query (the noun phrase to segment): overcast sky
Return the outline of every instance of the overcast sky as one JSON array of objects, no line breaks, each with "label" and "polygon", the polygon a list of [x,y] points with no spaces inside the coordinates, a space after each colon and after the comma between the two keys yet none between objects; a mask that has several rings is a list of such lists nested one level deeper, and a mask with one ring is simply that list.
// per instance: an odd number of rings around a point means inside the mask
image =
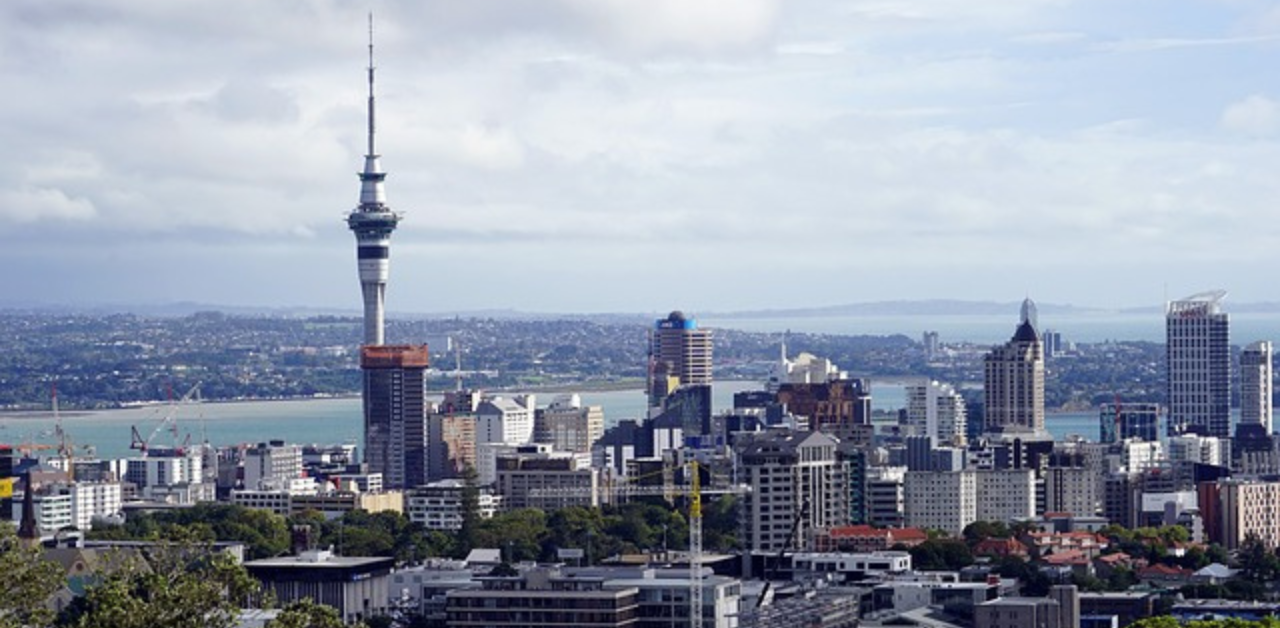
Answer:
[{"label": "overcast sky", "polygon": [[569,0],[331,1],[19,0],[0,3],[0,305],[197,301],[230,305],[360,307],[353,239],[342,218],[356,204],[364,136],[366,11],[376,12],[379,140],[391,206],[406,217],[393,238],[388,307],[392,312],[498,308],[567,312],[710,310],[803,306],[895,299],[963,298],[1131,307],[1221,286],[1237,301],[1280,300],[1275,277],[1280,217],[1280,7],[1262,0]]}]

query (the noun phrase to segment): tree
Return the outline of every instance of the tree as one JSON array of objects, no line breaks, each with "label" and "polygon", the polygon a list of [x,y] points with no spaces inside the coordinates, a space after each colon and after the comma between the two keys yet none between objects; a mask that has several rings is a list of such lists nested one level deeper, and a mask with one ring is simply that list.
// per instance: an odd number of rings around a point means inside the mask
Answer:
[{"label": "tree", "polygon": [[13,525],[3,521],[0,525],[0,610],[0,628],[12,628],[47,625],[53,618],[53,613],[45,607],[45,603],[63,585],[63,572],[55,562],[44,560],[40,548],[26,546],[17,538]]},{"label": "tree", "polygon": [[79,628],[230,628],[238,623],[239,610],[255,598],[259,590],[257,582],[229,554],[191,546],[164,546],[151,553],[147,563],[137,559],[126,559],[117,570],[102,575],[99,583],[89,588],[85,595],[73,601],[60,618],[59,624]]},{"label": "tree", "polygon": [[1007,525],[1003,522],[975,521],[964,528],[962,535],[969,545],[973,546],[982,541],[991,538],[1009,538],[1011,533]]},{"label": "tree", "polygon": [[470,464],[466,464],[462,471],[463,488],[461,494],[462,519],[461,526],[457,540],[457,552],[464,555],[475,547],[475,540],[482,520],[480,512],[479,499],[478,475],[476,469]]},{"label": "tree", "polygon": [[291,603],[285,607],[277,617],[266,624],[264,628],[342,628],[346,626],[338,612],[335,608],[314,602],[309,598]]},{"label": "tree", "polygon": [[924,571],[955,571],[972,564],[974,560],[971,552],[966,544],[959,539],[931,538],[908,549],[912,557],[912,564],[916,569]]},{"label": "tree", "polygon": [[1276,579],[1280,572],[1280,558],[1270,551],[1260,538],[1251,534],[1244,541],[1241,545],[1238,552],[1239,565],[1246,579],[1261,582],[1269,582]]}]

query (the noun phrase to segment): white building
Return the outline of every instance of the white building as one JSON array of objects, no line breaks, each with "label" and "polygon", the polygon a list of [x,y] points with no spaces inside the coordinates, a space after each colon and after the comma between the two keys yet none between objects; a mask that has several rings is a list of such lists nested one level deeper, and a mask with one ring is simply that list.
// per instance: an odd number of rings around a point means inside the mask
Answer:
[{"label": "white building", "polygon": [[286,445],[284,441],[276,440],[260,444],[245,451],[243,462],[243,486],[247,489],[255,489],[262,488],[264,482],[276,484],[302,477],[303,461],[302,448],[297,445]]},{"label": "white building", "polygon": [[1240,377],[1241,384],[1240,417],[1240,424],[1261,424],[1267,434],[1272,434],[1272,397],[1273,393],[1272,352],[1272,344],[1268,341],[1260,341],[1249,344],[1242,349],[1240,359],[1241,372]]},{"label": "white building", "polygon": [[[122,486],[116,482],[58,482],[36,487],[32,497],[37,525],[42,533],[50,534],[68,526],[84,531],[92,529],[95,519],[119,516],[122,510]],[[20,522],[22,517],[22,499],[15,497],[13,501],[14,522]]]},{"label": "white building", "polygon": [[1163,445],[1159,442],[1145,441],[1138,439],[1126,439],[1115,445],[1114,449],[1118,450],[1120,466],[1117,470],[1123,472],[1142,472],[1159,465],[1164,459]]},{"label": "white building", "polygon": [[477,417],[476,434],[476,443],[501,443],[516,445],[528,443],[533,440],[536,408],[536,395],[518,395],[510,398],[501,396],[487,397],[477,405],[475,413]]},{"label": "white building", "polygon": [[981,521],[1010,522],[1030,519],[1035,516],[1035,477],[1031,469],[975,470],[976,482],[975,486],[976,498],[975,519]]},{"label": "white building", "polygon": [[766,383],[766,390],[776,393],[783,384],[817,384],[849,378],[848,373],[839,369],[831,360],[817,357],[807,352],[802,352],[793,360],[788,359],[786,352],[786,344],[782,343],[780,359]]},{"label": "white building", "polygon": [[886,574],[909,572],[913,566],[909,552],[899,551],[882,551],[866,553],[821,553],[797,552],[792,557],[792,565],[795,572],[833,573],[847,576],[876,576]]},{"label": "white building", "polygon": [[[411,490],[405,494],[405,511],[411,522],[422,524],[428,530],[456,531],[462,528],[464,510],[463,503],[464,482],[455,478],[434,482]],[[497,496],[487,487],[477,487],[478,514],[482,518],[491,518],[498,510],[501,498]]]},{"label": "white building", "polygon": [[904,485],[907,467],[870,467],[866,469],[865,494],[868,524],[880,528],[897,528],[904,526],[905,493],[904,495]]},{"label": "white building", "polygon": [[[749,551],[768,552],[788,547],[808,547],[815,532],[849,524],[849,464],[837,455],[838,440],[824,433],[779,430],[743,436],[738,443],[739,475],[753,490],[743,496],[739,512],[742,543]],[[790,532],[796,516],[800,516],[795,545],[789,543]]]},{"label": "white building", "polygon": [[184,454],[170,455],[150,455],[138,458],[131,458],[124,461],[124,480],[137,486],[137,494],[144,499],[177,504],[190,504],[202,501],[212,501],[216,496],[216,488],[213,483],[204,482],[202,451],[194,450]]},{"label": "white building", "polygon": [[977,519],[977,478],[973,469],[949,472],[913,471],[905,473],[904,493],[905,509],[904,515],[905,525],[912,527],[940,529],[954,536],[960,535],[965,527]]},{"label": "white building", "polygon": [[1221,311],[1220,304],[1226,293],[1221,291],[1203,293],[1168,303],[1166,309],[1166,375],[1168,416],[1171,434],[1194,430],[1203,435],[1228,438],[1230,421],[1230,387],[1231,371],[1228,314]]},{"label": "white building", "polygon": [[1208,436],[1201,436],[1194,434],[1182,434],[1168,438],[1169,453],[1168,457],[1171,462],[1190,462],[1220,466],[1227,466],[1229,462],[1229,443],[1224,439]]},{"label": "white building", "polygon": [[951,386],[934,381],[921,381],[907,384],[905,388],[907,405],[907,424],[912,434],[934,437],[934,442],[940,445],[963,445],[965,440],[967,416],[964,400]]}]

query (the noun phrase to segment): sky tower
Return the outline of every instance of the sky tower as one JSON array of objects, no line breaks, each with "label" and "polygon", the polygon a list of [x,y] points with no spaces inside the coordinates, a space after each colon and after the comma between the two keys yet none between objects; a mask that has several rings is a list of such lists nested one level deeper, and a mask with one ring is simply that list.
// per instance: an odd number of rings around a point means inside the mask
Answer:
[{"label": "sky tower", "polygon": [[368,142],[363,171],[359,174],[361,185],[359,205],[348,215],[347,222],[357,239],[358,268],[364,307],[364,328],[363,345],[384,345],[384,303],[386,286],[389,276],[390,237],[401,218],[386,205],[384,182],[386,175],[381,169],[375,146],[375,114],[372,13],[369,17],[368,115]]}]

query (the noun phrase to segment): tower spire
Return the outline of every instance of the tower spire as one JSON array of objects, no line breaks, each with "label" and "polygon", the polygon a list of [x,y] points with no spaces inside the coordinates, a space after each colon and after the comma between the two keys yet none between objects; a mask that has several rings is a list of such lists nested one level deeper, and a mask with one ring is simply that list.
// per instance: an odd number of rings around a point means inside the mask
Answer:
[{"label": "tower spire", "polygon": [[371,11],[368,15],[368,34],[369,38],[368,49],[368,102],[367,106],[368,128],[368,143],[367,156],[376,156],[375,145],[375,96],[374,85],[375,79],[373,15]]}]

